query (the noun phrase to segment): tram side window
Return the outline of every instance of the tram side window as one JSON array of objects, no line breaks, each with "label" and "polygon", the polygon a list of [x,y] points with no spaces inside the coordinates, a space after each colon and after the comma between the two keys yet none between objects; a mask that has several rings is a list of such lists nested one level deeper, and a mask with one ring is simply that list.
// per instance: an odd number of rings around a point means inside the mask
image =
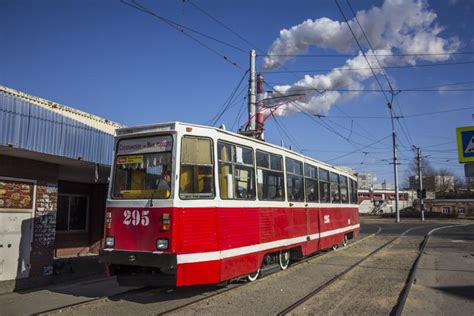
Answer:
[{"label": "tram side window", "polygon": [[347,177],[345,176],[340,175],[339,177],[340,183],[340,195],[341,203],[349,203],[348,187],[347,182]]},{"label": "tram side window", "polygon": [[258,198],[261,200],[277,200],[281,201],[285,200],[284,183],[284,175],[282,165],[282,157],[278,155],[275,155],[257,150],[256,152],[257,172],[257,178]]},{"label": "tram side window", "polygon": [[341,199],[340,198],[339,177],[339,175],[331,172],[330,175],[330,183],[331,199],[331,203],[340,203]]},{"label": "tram side window", "polygon": [[351,179],[350,181],[351,187],[351,203],[354,204],[358,204],[357,187],[357,181]]},{"label": "tram side window", "polygon": [[288,201],[304,201],[303,171],[302,163],[296,160],[290,158],[286,158],[286,167],[287,187]]},{"label": "tram side window", "polygon": [[255,173],[253,163],[253,149],[219,141],[218,146],[219,174],[220,195],[222,199],[242,199],[253,200],[255,197]]},{"label": "tram side window", "polygon": [[318,177],[317,168],[313,166],[306,164],[304,166],[304,171],[305,177],[304,179],[305,183],[306,201],[309,202],[318,202],[319,198],[318,181]]},{"label": "tram side window", "polygon": [[184,136],[182,139],[180,175],[180,197],[183,199],[210,199],[215,197],[213,169],[214,164],[212,152],[212,140],[208,138]]},{"label": "tram side window", "polygon": [[329,173],[327,170],[319,168],[319,180],[320,202],[323,203],[329,203],[330,201],[330,188],[329,177]]}]

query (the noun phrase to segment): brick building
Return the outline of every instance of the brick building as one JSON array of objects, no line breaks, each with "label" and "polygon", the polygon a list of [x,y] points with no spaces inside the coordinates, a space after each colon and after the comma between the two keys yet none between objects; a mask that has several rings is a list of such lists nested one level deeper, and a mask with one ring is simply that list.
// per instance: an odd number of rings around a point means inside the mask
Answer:
[{"label": "brick building", "polygon": [[474,217],[474,199],[426,199],[424,201],[425,209],[428,211],[445,214],[450,214],[454,215],[458,217]]},{"label": "brick building", "polygon": [[0,85],[0,246],[0,282],[12,282],[17,289],[26,284],[40,284],[48,282],[53,272],[53,258],[58,257],[83,255],[97,252],[102,237],[108,178],[112,159],[115,129],[121,125],[96,116],[49,101],[28,95]]}]

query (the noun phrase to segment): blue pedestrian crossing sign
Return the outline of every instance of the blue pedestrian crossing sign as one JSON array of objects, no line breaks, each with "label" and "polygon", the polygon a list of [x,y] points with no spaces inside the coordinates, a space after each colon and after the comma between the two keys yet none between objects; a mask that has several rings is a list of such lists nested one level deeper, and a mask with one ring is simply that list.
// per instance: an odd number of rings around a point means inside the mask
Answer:
[{"label": "blue pedestrian crossing sign", "polygon": [[460,127],[456,129],[457,142],[458,148],[458,154],[459,162],[462,163],[470,162],[474,162],[474,126],[469,126],[467,127]]}]

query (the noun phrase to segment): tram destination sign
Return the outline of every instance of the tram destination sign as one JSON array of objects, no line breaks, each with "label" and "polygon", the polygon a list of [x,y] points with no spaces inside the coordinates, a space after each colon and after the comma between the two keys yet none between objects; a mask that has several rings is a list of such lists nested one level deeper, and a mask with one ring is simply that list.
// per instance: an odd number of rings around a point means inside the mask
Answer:
[{"label": "tram destination sign", "polygon": [[170,151],[172,147],[172,138],[169,134],[164,136],[160,136],[137,138],[127,139],[123,139],[119,141],[117,148],[117,155],[130,154],[136,154],[157,152],[161,152]]}]

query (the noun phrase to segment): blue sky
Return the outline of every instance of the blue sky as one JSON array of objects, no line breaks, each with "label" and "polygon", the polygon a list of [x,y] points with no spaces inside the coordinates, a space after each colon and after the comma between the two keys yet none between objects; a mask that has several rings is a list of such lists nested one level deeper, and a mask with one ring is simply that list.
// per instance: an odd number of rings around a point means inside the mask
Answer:
[{"label": "blue sky", "polygon": [[[193,33],[189,33],[213,50],[235,62],[236,67],[158,19],[116,1],[17,1],[2,0],[0,4],[0,27],[1,49],[0,84],[54,101],[128,125],[133,125],[177,120],[201,124],[209,122],[237,86],[248,66],[249,41],[261,53],[266,53],[278,37],[280,30],[298,25],[308,19],[316,20],[325,17],[335,21],[344,21],[334,1],[210,1],[206,0],[180,1],[140,1],[157,14],[239,48],[230,47]],[[417,145],[436,168],[448,167],[459,176],[463,176],[463,167],[456,161],[455,127],[473,125],[472,109],[429,115],[425,113],[473,107],[473,91],[402,91],[417,88],[467,82],[463,85],[445,86],[445,90],[474,88],[474,63],[474,54],[454,54],[443,60],[417,60],[415,64],[463,63],[427,67],[386,68],[387,77],[395,88],[402,90],[394,100],[395,115],[424,115],[399,119],[396,128],[400,145],[400,176],[404,178],[406,166],[414,157],[411,145]],[[393,182],[392,166],[386,161],[392,158],[389,114],[384,97],[380,92],[361,91],[356,95],[331,105],[321,118],[295,112],[266,122],[267,141],[279,144],[282,138],[287,146],[320,160],[374,173],[380,181]],[[443,27],[438,37],[457,41],[456,53],[474,52],[473,20],[474,6],[470,0],[459,1],[427,1],[424,11],[437,14],[435,20],[428,28]],[[265,73],[265,79],[269,85],[291,85],[306,76],[329,72],[298,72],[302,70],[328,70],[344,65],[348,54],[357,54],[359,50],[352,41],[353,48],[344,53],[332,48],[310,46],[304,57],[293,58],[274,71],[295,71],[291,73]],[[245,107],[244,86],[240,86],[231,106],[216,124],[224,123],[229,129],[245,122],[245,115],[239,116]],[[355,12],[383,6],[383,1],[354,1],[350,2]],[[379,89],[374,77],[360,80],[361,89]],[[247,41],[240,38],[195,8],[192,3],[218,19]],[[345,1],[339,0],[344,12],[351,20],[352,14]],[[262,56],[257,57],[257,69],[262,71]],[[386,88],[386,79],[379,73],[379,79]],[[367,146],[383,138],[382,142]],[[333,57],[324,57],[320,54],[329,54]]]}]

